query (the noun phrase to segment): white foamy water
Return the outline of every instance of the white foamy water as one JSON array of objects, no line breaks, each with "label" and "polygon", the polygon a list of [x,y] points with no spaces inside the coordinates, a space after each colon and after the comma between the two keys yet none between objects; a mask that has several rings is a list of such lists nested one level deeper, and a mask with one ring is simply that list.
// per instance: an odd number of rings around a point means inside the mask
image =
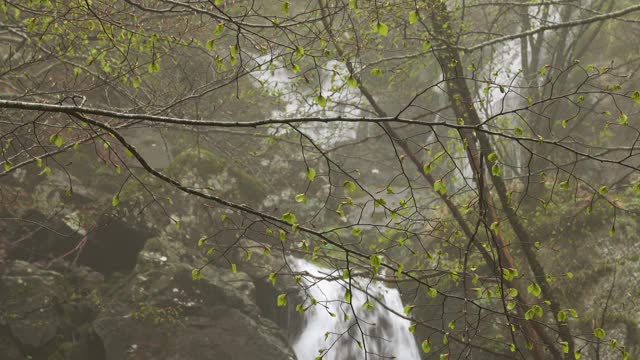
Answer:
[{"label": "white foamy water", "polygon": [[[331,280],[318,280],[326,276],[329,271],[303,259],[289,258],[289,264],[298,272],[307,272],[310,276],[302,276],[303,285],[308,288],[308,295],[316,299],[318,303],[304,312],[304,323],[301,332],[293,344],[293,348],[298,360],[312,360],[322,356],[322,360],[356,360],[365,359],[364,347],[360,347],[356,341],[363,342],[362,335],[356,323],[352,307],[343,300],[348,284],[338,273],[334,273]],[[411,322],[394,314],[385,307],[403,314],[403,306],[399,291],[388,287],[380,283],[369,283],[368,279],[353,277],[352,282],[352,302],[360,327],[365,335],[364,339],[367,352],[367,359],[386,359],[393,358],[405,360],[420,360],[418,347],[412,333],[408,331]],[[361,307],[367,300],[366,293],[355,288],[366,289],[374,309],[368,310]],[[309,306],[311,300],[307,299],[304,306]],[[350,318],[345,321],[345,313]],[[374,301],[374,297],[382,303]]]}]

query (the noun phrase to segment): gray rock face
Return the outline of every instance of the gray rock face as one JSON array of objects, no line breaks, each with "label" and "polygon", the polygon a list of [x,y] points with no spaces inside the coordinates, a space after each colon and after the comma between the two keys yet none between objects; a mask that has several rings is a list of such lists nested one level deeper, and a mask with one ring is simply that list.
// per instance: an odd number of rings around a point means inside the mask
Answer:
[{"label": "gray rock face", "polygon": [[253,278],[243,272],[231,273],[228,268],[222,269],[209,265],[202,270],[200,279],[192,280],[192,267],[186,260],[193,256],[180,244],[160,237],[149,240],[139,255],[135,270],[129,273],[111,277],[106,283],[102,275],[89,269],[65,264],[54,264],[47,270],[21,260],[7,263],[0,280],[0,353],[3,359],[72,359],[120,360],[125,359],[194,359],[238,359],[280,360],[295,359],[283,330],[271,320],[261,316],[261,311],[256,302],[256,289]]}]

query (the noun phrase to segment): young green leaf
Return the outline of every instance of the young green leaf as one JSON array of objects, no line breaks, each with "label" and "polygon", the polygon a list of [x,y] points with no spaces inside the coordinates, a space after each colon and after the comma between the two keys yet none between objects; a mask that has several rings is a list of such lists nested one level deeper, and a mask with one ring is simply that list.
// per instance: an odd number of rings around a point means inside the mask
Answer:
[{"label": "young green leaf", "polygon": [[192,279],[195,280],[199,280],[201,277],[201,271],[198,269],[193,269],[192,272]]},{"label": "young green leaf", "polygon": [[618,118],[618,124],[622,125],[623,126],[627,126],[628,124],[628,118],[626,114],[622,113],[621,114]]},{"label": "young green leaf", "polygon": [[595,328],[593,332],[594,336],[600,339],[604,339],[606,335],[606,333],[604,329],[600,328]]},{"label": "young green leaf", "polygon": [[378,31],[376,32],[382,36],[387,36],[388,34],[388,27],[385,23],[379,22],[377,22],[375,26],[375,30]]},{"label": "young green leaf", "polygon": [[429,340],[430,339],[426,339],[422,342],[421,347],[421,348],[424,353],[429,353],[431,349],[431,344]]},{"label": "young green leaf", "polygon": [[349,76],[346,81],[349,87],[354,88],[356,88],[358,86],[358,82],[356,78],[352,76]]},{"label": "young green leaf", "polygon": [[370,258],[370,264],[372,268],[374,274],[378,274],[378,270],[381,264],[381,258],[377,255],[371,255]]},{"label": "young green leaf", "polygon": [[296,223],[297,219],[295,215],[292,213],[288,212],[284,214],[283,214],[281,218],[283,220],[288,223],[292,225]]},{"label": "young green leaf", "polygon": [[535,296],[535,297],[539,297],[541,294],[541,289],[539,285],[537,283],[533,282],[527,288],[527,292]]},{"label": "young green leaf", "polygon": [[314,180],[316,176],[316,172],[314,168],[308,168],[306,172],[306,174],[307,178],[311,181],[315,181]]},{"label": "young green leaf", "polygon": [[557,314],[557,320],[560,322],[565,322],[567,317],[567,315],[565,311],[564,310],[560,310]]},{"label": "young green leaf", "polygon": [[282,307],[287,305],[287,294],[279,294],[277,297],[277,305],[278,307]]},{"label": "young green leaf", "polygon": [[409,315],[412,311],[414,309],[415,305],[406,305],[403,310],[403,311],[405,315]]},{"label": "young green leaf", "polygon": [[327,99],[323,96],[321,94],[317,96],[316,96],[315,100],[318,105],[323,108],[326,107],[327,101]]},{"label": "young green leaf", "polygon": [[356,189],[356,185],[352,181],[346,180],[343,184],[345,188],[349,190],[350,192],[354,192]]},{"label": "young green leaf", "polygon": [[416,23],[418,20],[418,15],[417,11],[414,10],[409,13],[409,23],[412,24]]}]

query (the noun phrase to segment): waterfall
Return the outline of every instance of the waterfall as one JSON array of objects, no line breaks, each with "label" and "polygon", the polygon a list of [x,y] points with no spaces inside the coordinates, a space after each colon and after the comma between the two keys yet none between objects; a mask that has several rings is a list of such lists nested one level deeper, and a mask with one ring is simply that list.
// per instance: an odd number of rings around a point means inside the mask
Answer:
[{"label": "waterfall", "polygon": [[[289,258],[288,262],[296,272],[307,272],[309,276],[302,276],[302,283],[307,289],[307,294],[316,300],[317,304],[308,308],[304,313],[302,330],[293,343],[293,348],[298,360],[313,360],[320,357],[324,360],[356,360],[365,359],[364,351],[356,341],[362,342],[362,336],[350,305],[344,301],[348,284],[339,273],[333,273],[330,280],[319,280],[326,277],[329,270],[302,259]],[[412,333],[408,329],[411,322],[394,314],[388,308],[402,315],[403,307],[399,291],[378,282],[372,283],[369,279],[352,277],[352,304],[360,326],[365,335],[365,344],[368,354],[368,359],[386,359],[393,358],[407,360],[420,360],[418,347]],[[363,305],[367,300],[367,294],[355,288],[366,289],[369,296],[369,300],[373,305],[373,309],[364,309]],[[310,306],[311,300],[307,299],[304,306]],[[347,314],[348,320],[344,319]]]}]

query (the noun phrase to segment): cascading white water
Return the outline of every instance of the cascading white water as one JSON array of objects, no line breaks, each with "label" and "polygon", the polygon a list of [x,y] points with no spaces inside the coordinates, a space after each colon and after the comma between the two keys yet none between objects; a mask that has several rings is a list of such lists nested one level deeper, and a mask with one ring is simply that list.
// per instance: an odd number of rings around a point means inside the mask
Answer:
[{"label": "cascading white water", "polygon": [[[321,356],[323,360],[356,360],[365,359],[365,353],[357,341],[362,342],[362,336],[350,305],[344,301],[344,296],[349,284],[338,274],[330,280],[319,280],[327,276],[328,270],[302,259],[290,258],[288,263],[298,272],[306,272],[310,275],[302,277],[303,285],[308,288],[307,293],[317,301],[316,305],[308,308],[304,314],[304,322],[301,332],[293,344],[293,348],[298,360],[313,360]],[[407,360],[420,360],[420,355],[413,334],[409,331],[410,321],[393,314],[388,308],[400,314],[404,312],[399,290],[386,287],[380,283],[369,283],[368,279],[352,277],[352,296],[351,300],[360,327],[365,335],[365,344],[369,359],[386,359],[393,358]],[[367,295],[357,288],[366,289],[374,309],[366,310],[362,306],[367,300]],[[380,304],[372,299],[380,299]],[[304,306],[309,306],[309,299]],[[347,314],[348,320],[344,319]]]}]

